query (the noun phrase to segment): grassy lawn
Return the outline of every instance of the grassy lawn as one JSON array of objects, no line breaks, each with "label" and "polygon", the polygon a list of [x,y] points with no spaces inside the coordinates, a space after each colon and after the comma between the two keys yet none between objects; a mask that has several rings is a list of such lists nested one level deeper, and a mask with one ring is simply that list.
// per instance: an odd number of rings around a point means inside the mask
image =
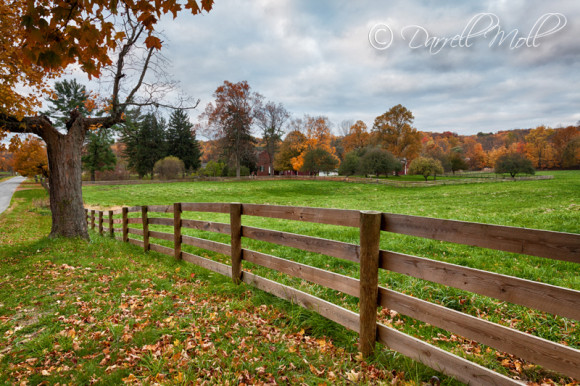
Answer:
[{"label": "grassy lawn", "polygon": [[[136,384],[185,384],[208,381],[212,384],[266,383],[275,381],[280,383],[307,384],[387,381],[412,379],[401,370],[396,371],[379,357],[370,362],[357,360],[355,337],[322,318],[243,285],[237,287],[224,277],[156,253],[142,254],[142,249],[93,234],[91,242],[46,239],[50,227],[50,215],[43,190],[17,191],[11,209],[0,218],[0,384]],[[432,370],[422,369],[422,374],[436,374]],[[316,333],[313,327],[331,334]],[[410,362],[398,357],[402,364]]]},{"label": "grassy lawn", "polygon": [[[371,210],[576,233],[580,233],[580,172],[554,172],[554,180],[505,182],[412,188],[365,184],[347,184],[339,182],[309,181],[248,181],[215,183],[204,182],[130,186],[98,186],[85,188],[85,201],[89,204],[102,207],[148,204],[169,204],[175,202],[241,202]],[[390,288],[455,309],[571,346],[579,347],[580,335],[573,321],[398,274],[381,272],[380,283]],[[383,234],[381,248],[420,256],[580,290],[580,266],[575,264],[399,235]],[[504,355],[482,345],[472,346],[470,341],[457,341],[447,332],[402,316],[383,312],[380,320],[415,336],[423,337],[432,343],[505,374],[514,374],[514,359],[506,362]],[[356,264],[321,255],[251,240],[243,240],[244,247],[271,254],[354,277],[359,276]],[[244,217],[243,224],[357,243],[359,230],[322,225],[280,220]],[[246,263],[245,267],[253,272],[295,287],[356,311],[358,299]],[[551,375],[527,363],[517,375],[533,382]],[[188,213],[187,218],[228,222],[228,215]],[[183,233],[228,243],[228,236],[197,231],[187,230]],[[188,251],[226,263],[229,257],[185,246]],[[171,228],[152,225],[152,230],[171,232]],[[172,245],[156,239],[159,244]]]},{"label": "grassy lawn", "polygon": [[[367,362],[356,359],[356,335],[327,320],[244,285],[234,286],[224,277],[153,252],[145,255],[139,248],[93,234],[91,243],[46,239],[50,225],[50,212],[43,206],[41,190],[17,191],[14,208],[0,217],[0,384],[29,380],[31,384],[64,382],[109,384],[122,382],[180,384],[196,380],[222,384],[267,382],[316,384],[320,383],[427,382],[436,372],[383,348]],[[205,182],[120,186],[93,186],[84,188],[85,203],[97,207],[184,202],[242,202],[373,210],[580,233],[580,172],[557,172],[553,180],[510,182],[413,188],[317,181],[273,181]],[[397,274],[381,272],[381,285],[580,349],[580,333],[577,322]],[[383,233],[381,248],[393,250],[580,290],[580,267],[575,264]],[[548,379],[564,384],[571,381],[492,349],[387,310],[380,311],[380,321],[502,373],[539,383]],[[252,240],[244,240],[245,247],[355,277],[359,275],[357,265],[346,261]],[[244,224],[357,243],[358,230],[281,220],[243,217]],[[245,269],[300,289],[356,311],[359,306],[355,298],[245,263]],[[188,213],[183,217],[228,222],[228,215]],[[184,245],[185,250],[226,263],[228,257]],[[228,236],[184,229],[186,233],[228,243]],[[443,384],[456,384],[453,380],[440,375]],[[170,228],[154,225],[151,229],[171,232]]]}]

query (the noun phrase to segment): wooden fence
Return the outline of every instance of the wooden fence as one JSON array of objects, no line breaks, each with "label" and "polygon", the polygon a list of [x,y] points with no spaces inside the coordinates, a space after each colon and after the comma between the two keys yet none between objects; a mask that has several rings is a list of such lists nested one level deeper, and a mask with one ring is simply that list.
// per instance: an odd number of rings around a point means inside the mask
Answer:
[{"label": "wooden fence", "polygon": [[[519,384],[519,382],[413,337],[377,322],[377,307],[381,306],[475,341],[576,379],[580,379],[580,350],[534,336],[389,289],[378,286],[378,270],[383,269],[536,309],[580,321],[580,291],[380,249],[379,242],[383,231],[564,261],[580,263],[580,234],[575,234],[367,211],[230,203],[176,203],[168,206],[157,205],[128,207],[111,211],[87,210],[87,219],[92,228],[112,236],[121,232],[121,240],[186,261],[230,277],[237,283],[244,282],[309,309],[358,333],[360,351],[366,355],[372,352],[377,341],[398,352],[465,383],[486,384]],[[360,280],[263,253],[242,248],[241,237],[268,242],[356,262],[360,267]],[[256,216],[360,228],[360,244],[354,244],[242,225],[242,216]],[[360,298],[360,314],[356,313],[296,289],[242,270],[243,260]],[[231,266],[182,251],[182,244],[193,246],[231,256]],[[230,245],[182,234],[183,227],[231,235]],[[229,223],[183,219],[182,214],[190,211],[230,214]],[[173,234],[149,230],[149,225],[173,226]],[[173,242],[173,248],[152,243],[151,238]],[[173,213],[173,218],[151,217],[151,213]],[[128,234],[142,235],[143,241],[131,238]],[[141,217],[128,217],[130,212],[141,212]],[[141,223],[140,229],[129,226]]]}]

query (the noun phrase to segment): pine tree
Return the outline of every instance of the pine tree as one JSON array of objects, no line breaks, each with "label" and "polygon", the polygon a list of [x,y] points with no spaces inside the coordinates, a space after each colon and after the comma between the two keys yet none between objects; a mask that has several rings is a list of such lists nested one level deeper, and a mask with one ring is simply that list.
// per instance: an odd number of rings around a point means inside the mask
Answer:
[{"label": "pine tree", "polygon": [[170,117],[166,138],[167,142],[168,156],[175,156],[184,162],[185,169],[192,171],[198,169],[201,165],[201,155],[200,146],[196,138],[196,133],[192,130],[193,126],[190,122],[186,111],[181,110],[174,110]]},{"label": "pine tree", "polygon": [[69,114],[76,109],[79,112],[85,116],[90,115],[86,108],[85,104],[88,98],[88,94],[85,86],[80,84],[74,79],[71,81],[67,80],[55,82],[55,98],[47,100],[51,105],[47,111],[43,112],[43,114],[53,119],[54,126],[58,129],[63,130],[65,129],[65,123],[70,119]]},{"label": "pine tree", "polygon": [[126,147],[123,155],[127,157],[128,167],[138,173],[139,177],[142,178],[148,174],[152,175],[154,166],[157,161],[165,157],[167,153],[166,141],[165,122],[162,118],[158,119],[154,114],[150,113],[142,116],[138,111],[132,111],[127,114],[124,125],[120,127],[121,135],[121,142],[125,143]]},{"label": "pine tree", "polygon": [[85,146],[85,153],[82,158],[83,167],[90,172],[91,181],[95,181],[95,171],[113,170],[116,164],[116,157],[111,148],[111,146],[114,142],[110,132],[105,129],[99,129],[95,131],[87,133],[87,142]]}]

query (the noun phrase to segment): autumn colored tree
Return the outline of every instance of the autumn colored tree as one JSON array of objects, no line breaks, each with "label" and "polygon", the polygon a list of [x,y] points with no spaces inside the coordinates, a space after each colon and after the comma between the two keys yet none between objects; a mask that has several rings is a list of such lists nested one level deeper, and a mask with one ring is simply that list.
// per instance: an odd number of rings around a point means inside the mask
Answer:
[{"label": "autumn colored tree", "polygon": [[276,154],[274,160],[274,166],[275,170],[285,171],[290,170],[295,170],[292,161],[294,159],[305,151],[307,139],[305,135],[299,131],[295,130],[288,133],[280,146],[279,150]]},{"label": "autumn colored tree", "polygon": [[358,120],[357,122],[352,125],[349,129],[348,135],[343,138],[342,144],[344,148],[344,151],[348,153],[354,150],[359,150],[364,148],[368,146],[370,141],[370,134],[368,131],[367,125],[362,121]]},{"label": "autumn colored tree", "polygon": [[275,155],[281,141],[281,138],[284,131],[284,125],[291,115],[289,113],[281,103],[277,104],[273,102],[269,102],[265,104],[260,103],[256,108],[255,113],[255,120],[256,124],[261,131],[262,138],[265,143],[265,149],[268,154],[270,162],[270,173],[274,174],[274,163]]},{"label": "autumn colored tree", "polygon": [[421,150],[421,135],[412,125],[414,118],[413,113],[400,104],[393,107],[385,113],[379,116],[375,119],[372,131],[374,142],[389,151],[396,157],[402,159],[411,160],[418,156]]},{"label": "autumn colored tree", "polygon": [[530,132],[525,138],[527,155],[536,168],[540,169],[548,167],[552,160],[553,150],[550,143],[549,138],[553,133],[553,129],[540,126],[530,131]]},{"label": "autumn colored tree", "polygon": [[[189,0],[184,7],[176,0],[161,0],[153,3],[147,0],[85,0],[81,1],[29,0],[30,1],[1,2],[0,10],[0,127],[11,132],[36,134],[46,142],[50,172],[50,203],[52,214],[52,236],[79,237],[89,239],[84,214],[81,185],[81,151],[87,131],[92,127],[108,128],[123,121],[125,110],[132,105],[147,105],[160,102],[155,89],[149,81],[146,95],[138,94],[149,70],[154,64],[156,55],[163,45],[155,30],[162,15],[170,13],[175,17],[184,8],[194,14],[211,10],[213,0],[202,0],[200,5],[194,0]],[[86,117],[77,109],[71,111],[64,130],[60,132],[48,117],[33,115],[47,89],[48,81],[62,74],[64,70],[73,66],[79,68],[90,77],[100,77],[106,67],[111,70],[111,93],[104,99],[108,113],[100,117]]]},{"label": "autumn colored tree", "polygon": [[430,175],[433,175],[435,180],[437,174],[443,174],[443,168],[440,161],[436,160],[432,158],[422,157],[418,157],[411,162],[409,169],[409,174],[420,175],[424,177],[426,182]]},{"label": "autumn colored tree", "polygon": [[565,128],[556,130],[552,139],[555,152],[556,166],[563,168],[570,168],[580,166],[580,127],[570,126]]},{"label": "autumn colored tree", "polygon": [[303,150],[299,155],[291,159],[291,163],[294,170],[301,170],[304,162],[304,158],[308,151],[315,149],[322,149],[328,153],[339,162],[338,158],[336,155],[336,150],[332,145],[333,136],[330,131],[330,123],[327,117],[320,116],[316,117],[306,116],[303,121],[306,133],[306,139]]},{"label": "autumn colored tree", "polygon": [[11,139],[9,150],[10,150],[13,156],[12,161],[12,167],[14,171],[26,177],[33,177],[37,175],[41,175],[45,177],[49,177],[49,171],[47,153],[45,145],[41,140],[34,136],[29,135],[22,141],[17,135]]},{"label": "autumn colored tree", "polygon": [[206,132],[215,138],[219,140],[218,145],[222,150],[223,154],[233,162],[236,170],[236,176],[239,178],[243,158],[254,152],[254,141],[251,135],[251,129],[254,117],[254,112],[260,101],[260,95],[251,91],[249,84],[245,81],[234,83],[225,80],[223,85],[219,86],[213,94],[215,101],[208,104],[200,118],[206,122]]}]

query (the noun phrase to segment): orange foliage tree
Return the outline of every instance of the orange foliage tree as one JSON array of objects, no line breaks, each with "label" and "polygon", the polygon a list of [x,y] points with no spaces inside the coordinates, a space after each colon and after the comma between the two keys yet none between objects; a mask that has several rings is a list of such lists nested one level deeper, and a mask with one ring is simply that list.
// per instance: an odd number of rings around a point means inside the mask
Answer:
[{"label": "orange foliage tree", "polygon": [[554,155],[553,148],[548,138],[554,133],[553,129],[540,126],[530,131],[530,132],[525,138],[527,155],[537,169],[547,168],[553,165]]},{"label": "orange foliage tree", "polygon": [[48,176],[48,161],[46,148],[43,142],[37,138],[32,136],[27,136],[23,142],[18,136],[12,138],[9,149],[12,153],[12,167],[14,171],[26,177],[33,177],[37,175]]},{"label": "orange foliage tree", "polygon": [[282,142],[277,153],[275,154],[274,165],[275,170],[284,171],[295,170],[292,164],[292,160],[297,157],[305,151],[307,139],[305,135],[298,130],[293,130],[287,134],[285,138]]},{"label": "orange foliage tree", "polygon": [[370,139],[370,134],[368,131],[367,125],[362,121],[359,120],[351,126],[350,126],[348,134],[343,139],[342,144],[346,153],[350,152],[354,150],[358,150],[363,148],[369,145]]},{"label": "orange foliage tree", "polygon": [[[159,100],[150,99],[151,92],[140,98],[139,90],[146,80],[147,71],[154,65],[156,54],[162,47],[162,42],[155,32],[158,22],[165,13],[175,17],[184,9],[193,14],[211,10],[214,0],[189,0],[183,5],[177,0],[78,0],[72,1],[50,0],[15,0],[0,3],[0,128],[15,133],[32,133],[42,138],[46,143],[50,173],[50,203],[52,214],[51,236],[79,237],[88,239],[81,189],[81,151],[87,130],[92,127],[110,127],[123,121],[124,113],[128,107],[158,104]],[[65,129],[58,131],[48,117],[33,115],[47,91],[48,81],[72,66],[78,67],[90,77],[100,77],[105,67],[111,70],[111,93],[105,98],[107,106],[106,114],[99,117],[86,117],[77,110],[71,111]]]},{"label": "orange foliage tree", "polygon": [[421,135],[412,125],[414,118],[413,114],[403,106],[399,104],[376,118],[372,130],[375,142],[383,147],[398,158],[404,158],[411,160],[418,156],[421,150]]},{"label": "orange foliage tree", "polygon": [[298,156],[291,158],[291,163],[294,170],[301,170],[304,163],[304,157],[310,150],[321,149],[327,152],[338,162],[339,160],[336,154],[336,148],[332,144],[333,137],[330,131],[330,123],[328,118],[321,116],[315,117],[305,116],[304,121],[306,136],[306,140],[304,144],[303,151]]}]

